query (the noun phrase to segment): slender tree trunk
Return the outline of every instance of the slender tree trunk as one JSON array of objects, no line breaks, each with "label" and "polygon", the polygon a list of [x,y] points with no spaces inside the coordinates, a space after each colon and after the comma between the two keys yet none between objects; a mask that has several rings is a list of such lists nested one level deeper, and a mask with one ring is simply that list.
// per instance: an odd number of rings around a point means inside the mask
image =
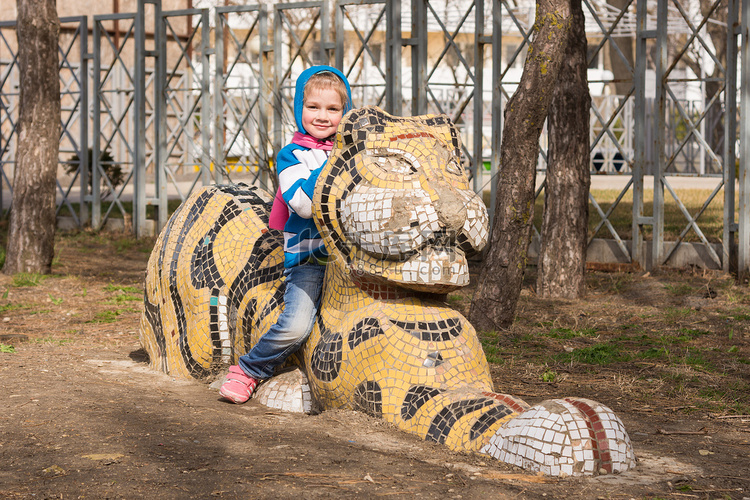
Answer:
[{"label": "slender tree trunk", "polygon": [[18,17],[17,22],[18,53],[20,80],[18,135],[7,253],[3,272],[7,274],[22,272],[50,273],[54,252],[55,216],[55,182],[57,169],[61,123],[58,47],[60,26],[54,0],[17,0]]},{"label": "slender tree trunk", "polygon": [[537,295],[544,297],[565,298],[578,298],[584,295],[588,218],[588,197],[590,185],[590,156],[589,141],[591,100],[587,79],[587,45],[581,0],[571,0],[572,15],[566,51],[548,117],[549,150],[545,194],[545,203],[538,268]]},{"label": "slender tree trunk", "polygon": [[[611,67],[615,82],[615,94],[624,96],[628,95],[633,87],[635,65],[634,52],[634,36],[619,36],[611,39],[609,43],[609,55]],[[628,4],[632,0],[607,0],[608,4],[622,11]],[[633,5],[635,5],[635,0],[633,0]]]},{"label": "slender tree trunk", "polygon": [[535,172],[539,150],[539,139],[558,78],[559,71],[565,52],[570,20],[569,0],[538,0],[533,40],[528,51],[521,80],[516,92],[507,104],[501,150],[501,170],[498,181],[497,198],[489,249],[483,263],[469,315],[470,320],[478,330],[496,330],[509,326],[513,320],[526,266],[527,255],[533,219]]}]

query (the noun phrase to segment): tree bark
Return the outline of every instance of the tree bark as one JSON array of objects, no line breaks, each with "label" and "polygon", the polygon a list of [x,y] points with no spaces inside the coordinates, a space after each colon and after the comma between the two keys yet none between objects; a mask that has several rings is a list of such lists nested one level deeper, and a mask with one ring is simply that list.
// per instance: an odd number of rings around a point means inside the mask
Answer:
[{"label": "tree bark", "polygon": [[548,116],[548,130],[549,142],[544,211],[538,267],[537,294],[542,297],[572,299],[582,297],[585,292],[585,271],[588,223],[588,199],[590,184],[590,154],[589,141],[591,100],[587,79],[587,45],[584,16],[580,0],[571,0],[571,21],[566,52]]},{"label": "tree bark", "polygon": [[3,272],[10,275],[20,272],[39,273],[49,273],[54,255],[55,211],[55,183],[58,161],[61,119],[58,49],[60,24],[54,0],[17,0],[17,36],[19,44],[18,54],[20,81],[18,136],[7,252]]},{"label": "tree bark", "polygon": [[513,321],[525,270],[533,220],[535,173],[539,151],[539,139],[558,78],[567,40],[570,20],[570,0],[537,0],[534,38],[528,50],[520,83],[517,90],[507,104],[501,149],[501,169],[498,181],[496,205],[489,249],[485,257],[469,314],[469,319],[477,329],[486,331],[507,328]]}]

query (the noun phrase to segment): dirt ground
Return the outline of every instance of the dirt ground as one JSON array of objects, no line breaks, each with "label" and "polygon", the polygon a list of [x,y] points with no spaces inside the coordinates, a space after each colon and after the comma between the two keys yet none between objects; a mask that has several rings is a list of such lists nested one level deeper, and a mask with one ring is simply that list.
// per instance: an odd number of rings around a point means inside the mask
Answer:
[{"label": "dirt ground", "polygon": [[[331,411],[309,416],[272,411],[252,401],[244,405],[227,404],[204,383],[177,380],[150,370],[137,338],[142,282],[151,242],[83,233],[58,237],[53,276],[0,277],[0,498],[414,498],[750,498],[750,291],[727,275],[696,270],[645,272],[589,271],[587,298],[575,302],[540,300],[535,294],[531,267],[514,326],[504,333],[483,335],[497,390],[522,397],[531,404],[553,397],[578,396],[597,400],[616,410],[630,434],[640,465],[625,474],[585,478],[548,478],[511,468],[481,455],[457,453],[398,431],[384,422],[351,411]],[[596,362],[581,356],[604,345],[621,348]],[[450,304],[465,311],[469,305],[471,289],[449,296]]]}]

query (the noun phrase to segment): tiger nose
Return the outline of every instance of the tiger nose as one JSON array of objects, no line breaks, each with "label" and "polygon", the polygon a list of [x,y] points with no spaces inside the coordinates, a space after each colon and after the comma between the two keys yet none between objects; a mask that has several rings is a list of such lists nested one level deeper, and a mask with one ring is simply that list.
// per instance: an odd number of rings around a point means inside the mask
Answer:
[{"label": "tiger nose", "polygon": [[442,186],[435,189],[438,196],[435,206],[439,222],[445,227],[446,231],[453,232],[457,232],[462,228],[466,218],[466,212],[467,208],[465,202],[459,194],[453,189],[447,186]]}]

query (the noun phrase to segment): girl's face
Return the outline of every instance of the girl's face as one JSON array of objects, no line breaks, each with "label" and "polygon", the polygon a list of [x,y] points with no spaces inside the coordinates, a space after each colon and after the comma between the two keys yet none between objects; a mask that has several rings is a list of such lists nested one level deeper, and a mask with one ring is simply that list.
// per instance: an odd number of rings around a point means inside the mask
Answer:
[{"label": "girl's face", "polygon": [[305,95],[302,113],[302,124],[306,132],[317,139],[322,140],[327,138],[334,134],[343,116],[343,105],[339,93],[332,88],[324,88],[320,89],[314,89]]}]

